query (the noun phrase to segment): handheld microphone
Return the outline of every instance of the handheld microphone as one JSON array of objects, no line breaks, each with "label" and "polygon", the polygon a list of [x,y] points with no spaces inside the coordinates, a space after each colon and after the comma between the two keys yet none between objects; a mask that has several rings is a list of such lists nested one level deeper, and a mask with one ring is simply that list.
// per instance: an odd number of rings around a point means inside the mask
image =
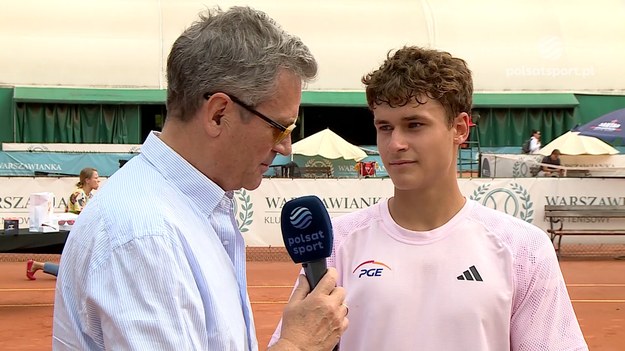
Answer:
[{"label": "handheld microphone", "polygon": [[[294,263],[301,263],[311,290],[315,288],[327,271],[327,265],[326,258],[331,255],[333,244],[333,232],[330,217],[323,203],[317,196],[309,195],[287,201],[281,211],[281,230],[286,249]],[[338,343],[332,350],[339,351]]]},{"label": "handheld microphone", "polygon": [[331,255],[333,242],[333,233],[329,215],[323,203],[318,197],[312,195],[298,198],[286,202],[281,212],[281,230],[286,249],[294,263],[301,263],[311,289],[314,289],[327,270],[326,258]]}]

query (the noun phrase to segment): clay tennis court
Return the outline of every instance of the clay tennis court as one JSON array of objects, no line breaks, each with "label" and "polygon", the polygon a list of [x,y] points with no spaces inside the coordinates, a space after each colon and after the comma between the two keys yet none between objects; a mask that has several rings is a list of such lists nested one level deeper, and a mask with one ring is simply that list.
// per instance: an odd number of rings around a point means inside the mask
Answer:
[{"label": "clay tennis court", "polygon": [[[576,261],[562,261],[561,265],[575,310],[591,351],[613,351],[622,350],[625,339],[625,260]],[[25,262],[0,262],[0,350],[40,351],[51,350],[52,319],[55,283],[55,278],[38,271],[36,281],[28,281],[25,276]],[[248,262],[248,274],[249,292],[255,318],[260,349],[264,349],[280,317],[282,309],[289,296],[295,278],[300,268],[287,260],[282,262]],[[5,255],[4,260],[14,260],[17,258]]]}]

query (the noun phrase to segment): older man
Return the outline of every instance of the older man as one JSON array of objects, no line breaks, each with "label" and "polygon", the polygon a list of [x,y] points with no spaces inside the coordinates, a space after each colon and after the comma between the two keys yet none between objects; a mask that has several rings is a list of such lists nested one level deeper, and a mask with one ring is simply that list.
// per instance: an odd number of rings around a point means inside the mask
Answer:
[{"label": "older man", "polygon": [[[208,11],[175,41],[167,62],[168,93],[167,98],[168,115],[162,133],[151,132],[143,146],[141,155],[134,158],[116,173],[80,216],[65,247],[56,293],[53,338],[54,349],[110,350],[258,350],[246,284],[245,245],[233,214],[233,191],[241,188],[256,189],[277,153],[288,155],[292,149],[290,135],[297,118],[303,83],[316,76],[317,62],[299,38],[289,35],[263,13],[244,7],[235,7],[227,11]],[[272,350],[327,350],[333,347],[347,326],[344,289],[335,287],[337,275],[333,268],[312,292],[304,278],[284,310],[282,336]]]}]

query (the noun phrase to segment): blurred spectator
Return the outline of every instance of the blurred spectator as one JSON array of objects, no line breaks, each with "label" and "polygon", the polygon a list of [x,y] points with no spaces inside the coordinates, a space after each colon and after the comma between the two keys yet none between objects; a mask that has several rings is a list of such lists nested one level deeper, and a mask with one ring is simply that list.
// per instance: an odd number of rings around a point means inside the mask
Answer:
[{"label": "blurred spectator", "polygon": [[69,198],[66,210],[68,212],[79,214],[93,196],[94,195],[93,190],[98,190],[100,182],[98,172],[95,168],[88,167],[81,170],[80,175],[80,179],[78,183],[76,183],[77,189],[73,191]]},{"label": "blurred spectator", "polygon": [[558,149],[554,149],[550,155],[543,158],[541,162],[541,170],[538,175],[541,176],[550,176],[555,177],[564,175],[564,169],[560,168],[550,167],[544,164],[559,166],[561,165],[560,154],[562,153]]},{"label": "blurred spectator", "polygon": [[541,146],[541,132],[537,130],[533,130],[531,138],[530,137],[529,152],[531,154],[535,154],[540,150]]},{"label": "blurred spectator", "polygon": [[[69,197],[66,209],[66,212],[80,214],[80,213],[94,194],[94,190],[98,190],[100,182],[98,171],[94,168],[88,167],[81,170],[79,177],[79,180],[76,184],[77,189],[73,191]],[[28,259],[26,267],[26,275],[29,280],[36,280],[34,275],[38,270],[42,270],[46,273],[57,276],[59,267],[59,265],[51,262],[39,262],[32,259]]]}]

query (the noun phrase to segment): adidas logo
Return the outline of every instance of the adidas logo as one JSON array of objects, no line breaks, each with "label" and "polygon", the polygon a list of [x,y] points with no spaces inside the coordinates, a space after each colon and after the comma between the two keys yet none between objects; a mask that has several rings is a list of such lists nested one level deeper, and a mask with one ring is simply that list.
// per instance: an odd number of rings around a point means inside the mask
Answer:
[{"label": "adidas logo", "polygon": [[464,271],[463,274],[458,276],[457,279],[460,280],[479,281],[483,281],[483,280],[475,266],[471,266],[468,270]]}]

